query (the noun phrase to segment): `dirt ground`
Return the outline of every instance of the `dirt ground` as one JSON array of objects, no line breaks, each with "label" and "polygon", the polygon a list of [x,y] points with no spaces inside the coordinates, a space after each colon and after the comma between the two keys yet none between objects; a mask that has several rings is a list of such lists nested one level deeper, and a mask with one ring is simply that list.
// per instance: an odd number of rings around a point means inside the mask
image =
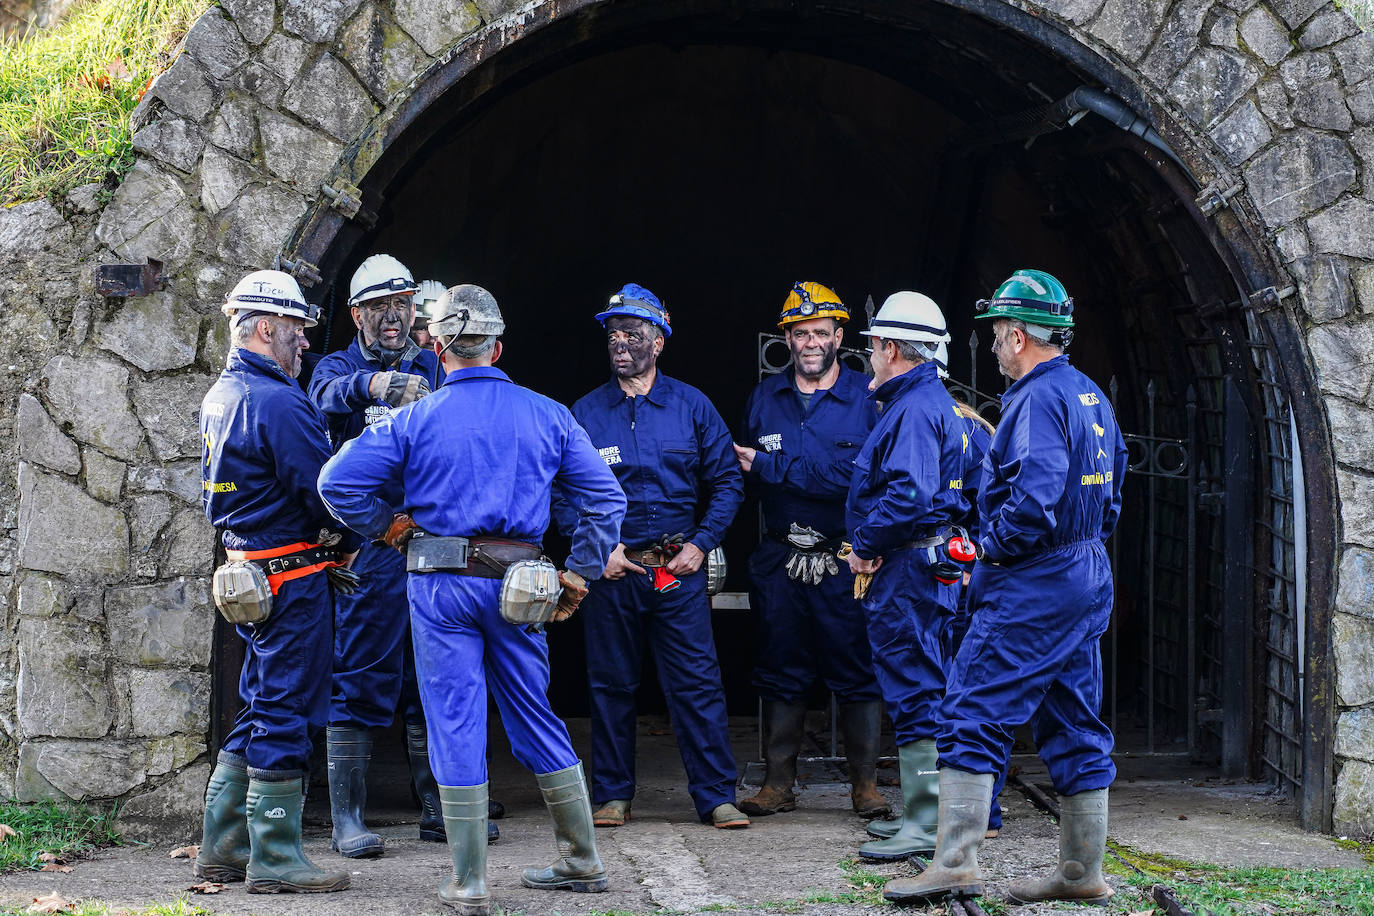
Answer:
[{"label": "dirt ground", "polygon": [[[495,908],[508,914],[613,915],[741,910],[802,912],[811,916],[850,916],[888,907],[849,900],[853,888],[841,866],[867,838],[832,765],[804,766],[805,786],[797,812],[757,819],[748,831],[720,831],[695,822],[674,740],[661,720],[645,717],[639,731],[639,789],[627,827],[596,833],[612,882],[608,892],[596,895],[532,891],[518,885],[522,867],[547,864],[555,853],[551,828],[534,780],[497,745],[492,766],[493,796],[506,804],[508,816],[498,822],[503,837],[490,849],[489,886]],[[1339,848],[1330,838],[1300,831],[1293,807],[1258,785],[1221,781],[1173,757],[1121,757],[1111,800],[1111,838],[1144,851],[1224,865],[1327,866],[1364,867],[1359,853]],[[190,893],[191,902],[216,913],[323,916],[444,913],[435,892],[450,866],[446,846],[417,840],[400,747],[379,750],[371,783],[370,822],[388,841],[385,857],[350,862],[329,851],[327,802],[324,791],[313,791],[306,813],[307,854],[322,865],[347,866],[353,875],[349,892],[321,895],[247,895],[240,883],[212,896]],[[173,848],[198,841],[198,837],[172,836],[150,846],[107,849],[77,864],[70,874],[24,873],[0,876],[0,909],[19,908],[49,891],[126,908],[171,901],[195,883],[188,860],[168,857]],[[1013,879],[1053,866],[1057,855],[1057,827],[1013,788],[1002,794],[1007,821],[1000,837],[986,842],[980,855],[992,894],[999,896]],[[731,725],[739,762],[757,758],[753,719],[741,719]],[[1018,757],[1013,761],[1031,781],[1049,786],[1044,770],[1035,757]],[[907,864],[859,866],[870,872],[892,877],[912,873]],[[579,749],[586,751],[586,720],[569,722]],[[1008,909],[1024,916],[1054,910],[1045,906]],[[1080,916],[1108,910],[1072,906]],[[882,789],[896,803],[896,786]]]}]

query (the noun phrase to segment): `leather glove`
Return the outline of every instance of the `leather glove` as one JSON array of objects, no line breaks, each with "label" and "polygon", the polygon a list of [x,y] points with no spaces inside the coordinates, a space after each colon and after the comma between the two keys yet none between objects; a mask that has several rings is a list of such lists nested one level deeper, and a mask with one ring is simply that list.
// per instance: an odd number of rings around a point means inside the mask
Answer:
[{"label": "leather glove", "polygon": [[399,407],[421,398],[431,393],[428,382],[419,375],[394,371],[375,373],[369,384],[369,394],[376,398],[383,400],[392,407]]},{"label": "leather glove", "polygon": [[824,562],[822,553],[818,552],[813,552],[809,554],[809,570],[808,583],[814,586],[820,585],[824,577]]},{"label": "leather glove", "polygon": [[350,569],[340,566],[330,566],[325,569],[325,574],[336,593],[344,595],[351,595],[359,590],[361,579],[357,573]]},{"label": "leather glove", "polygon": [[805,550],[813,548],[824,540],[823,536],[813,528],[801,526],[794,522],[790,524],[787,538],[788,542],[798,548]]},{"label": "leather glove", "polygon": [[394,548],[405,554],[406,546],[419,528],[408,513],[397,513],[386,533],[382,536],[382,540],[386,545]]},{"label": "leather glove", "polygon": [[572,616],[589,591],[584,578],[579,574],[570,570],[559,570],[559,580],[562,590],[555,609],[550,619],[552,623],[562,621]]},{"label": "leather glove", "polygon": [[868,592],[871,585],[873,574],[869,573],[857,573],[854,580],[853,595],[855,599],[862,600]]},{"label": "leather glove", "polygon": [[839,566],[835,555],[828,551],[823,553],[824,565],[826,574],[831,576],[838,575],[839,571]]}]

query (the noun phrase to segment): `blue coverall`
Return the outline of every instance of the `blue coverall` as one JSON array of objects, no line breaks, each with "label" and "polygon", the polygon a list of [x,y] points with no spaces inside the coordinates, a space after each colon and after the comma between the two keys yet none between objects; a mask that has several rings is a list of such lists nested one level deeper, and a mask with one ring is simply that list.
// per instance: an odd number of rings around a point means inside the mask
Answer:
[{"label": "blue coverall", "polygon": [[[227,550],[263,551],[299,543],[318,544],[321,529],[338,527],[316,493],[316,479],[330,452],[324,417],[295,382],[270,358],[237,347],[201,405],[203,508]],[[247,648],[238,687],[244,705],[221,749],[246,759],[250,767],[266,770],[308,770],[311,750],[310,730],[326,726],[331,662],[332,595],[326,576],[317,573],[283,582],[274,598],[272,614],[264,623],[236,627]],[[341,532],[340,551],[356,550],[360,540],[351,532]]]},{"label": "blue coverall", "polygon": [[[389,727],[400,702],[404,719],[419,721],[420,712],[409,642],[405,558],[391,548],[369,542],[363,545],[353,567],[362,581],[354,594],[337,596],[335,604],[333,689],[330,726]],[[362,347],[358,337],[346,349],[324,356],[313,372],[309,392],[328,420],[335,451],[392,410],[382,399],[373,398],[368,391],[372,375],[384,370],[379,360]],[[390,370],[422,376],[431,389],[437,388],[439,369],[434,353],[413,346]]]},{"label": "blue coverall", "polygon": [[1062,355],[1039,365],[1009,387],[1002,398],[1003,416],[985,457],[979,501],[984,560],[976,564],[970,585],[971,626],[951,669],[938,742],[940,765],[974,773],[1004,773],[1015,728],[1031,720],[1036,743],[1058,792],[1063,796],[1108,787],[1114,779],[1111,732],[1099,718],[1102,684],[1099,639],[1108,626],[1113,600],[1112,576],[1104,541],[1116,525],[1127,452],[1106,395]]},{"label": "blue coverall", "polygon": [[935,579],[925,550],[909,545],[936,535],[967,511],[962,491],[967,423],[937,377],[935,362],[924,363],[883,383],[871,396],[883,405],[879,419],[859,455],[847,502],[847,524],[854,553],[864,559],[883,559],[862,602],[877,676],[898,746],[938,735],[937,716],[945,685],[947,654],[945,638],[957,601],[957,585],[942,585]]},{"label": "blue coverall", "polygon": [[880,700],[862,608],[853,596],[853,575],[843,562],[838,573],[813,586],[788,577],[785,564],[793,548],[785,539],[792,523],[811,528],[830,541],[832,554],[845,533],[845,499],[855,471],[854,461],[878,417],[872,401],[867,398],[868,377],[843,366],[832,388],[815,391],[804,408],[791,370],[768,377],[753,391],[746,407],[744,441],[757,450],[747,479],[758,484],[767,535],[750,558],[751,602],[759,628],[759,645],[752,680],[762,697],[786,703],[800,703],[817,674],[841,704]]},{"label": "blue coverall", "polygon": [[[583,609],[592,718],[592,793],[595,804],[634,797],[636,700],[645,636],[652,647],[697,813],[705,821],[718,805],[735,802],[736,767],[729,739],[725,697],[714,643],[704,569],[680,579],[680,588],[661,594],[652,589],[650,576],[631,572],[621,579],[592,581]],[[618,539],[630,549],[647,549],[666,535],[681,534],[705,554],[720,543],[743,498],[742,479],[728,428],[703,393],[660,372],[648,394],[629,398],[614,379],[575,402],[572,412],[622,486],[629,504]],[[561,499],[555,509],[561,529],[568,530],[569,507]]]},{"label": "blue coverall", "polygon": [[[500,369],[481,367],[452,371],[433,395],[399,409],[364,430],[327,463],[320,477],[320,492],[332,512],[349,527],[373,538],[385,533],[396,511],[404,509],[425,532],[442,536],[491,536],[539,544],[548,525],[551,487],[558,483],[575,519],[566,567],[591,580],[599,576],[617,541],[626,501],[615,479],[565,407],[513,383]],[[472,786],[487,782],[486,747],[487,689],[491,690],[517,760],[536,774],[550,773],[578,763],[564,724],[553,713],[548,702],[549,673],[546,634],[506,622],[498,612],[501,580],[434,571],[407,575],[419,686],[429,734],[431,763],[439,785]]]}]

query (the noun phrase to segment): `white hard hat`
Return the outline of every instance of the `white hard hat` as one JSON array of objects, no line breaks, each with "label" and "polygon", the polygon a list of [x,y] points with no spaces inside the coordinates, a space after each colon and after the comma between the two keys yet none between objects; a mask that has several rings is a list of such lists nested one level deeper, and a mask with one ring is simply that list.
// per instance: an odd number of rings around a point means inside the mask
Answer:
[{"label": "white hard hat", "polygon": [[461,284],[448,289],[433,307],[429,327],[430,334],[437,337],[457,336],[498,336],[504,333],[505,323],[496,300],[486,289],[472,284]]},{"label": "white hard hat", "polygon": [[865,336],[887,339],[934,343],[947,342],[951,340],[942,311],[930,297],[913,291],[901,291],[888,296],[871,323],[870,328],[861,332]]},{"label": "white hard hat", "polygon": [[946,342],[940,341],[937,345],[933,360],[937,365],[937,373],[940,379],[946,379],[949,377],[948,366],[948,350]]},{"label": "white hard hat", "polygon": [[367,300],[398,294],[414,294],[418,287],[409,270],[394,257],[384,254],[376,254],[367,258],[351,277],[349,305],[356,306]]},{"label": "white hard hat", "polygon": [[248,274],[239,281],[231,291],[222,307],[223,314],[232,317],[253,312],[269,313],[300,318],[304,319],[306,328],[316,326],[319,312],[318,306],[307,303],[297,281],[290,274],[275,270],[259,270]]}]

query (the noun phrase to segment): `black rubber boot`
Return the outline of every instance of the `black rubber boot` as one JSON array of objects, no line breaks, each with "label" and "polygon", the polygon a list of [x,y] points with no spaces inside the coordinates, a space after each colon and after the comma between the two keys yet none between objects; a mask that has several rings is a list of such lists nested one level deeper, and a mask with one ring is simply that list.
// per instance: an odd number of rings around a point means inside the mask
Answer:
[{"label": "black rubber boot", "polygon": [[366,801],[366,782],[372,747],[372,737],[369,729],[347,726],[327,728],[327,747],[331,817],[333,826],[331,844],[333,849],[348,858],[364,858],[383,855],[385,842],[381,836],[368,830],[364,821]]},{"label": "black rubber boot", "polygon": [[1115,893],[1103,878],[1101,869],[1107,836],[1108,812],[1108,789],[1102,789],[1061,797],[1060,860],[1056,872],[1045,880],[1016,882],[1011,885],[1007,899],[1016,903],[1031,903],[1052,900],[1060,900],[1103,904]]},{"label": "black rubber boot", "polygon": [[246,814],[251,850],[246,873],[246,888],[249,893],[319,893],[346,890],[350,881],[348,872],[331,872],[320,869],[305,857],[301,844],[301,817],[304,795],[303,782],[300,771],[269,771],[248,769],[250,779],[246,802]]},{"label": "black rubber boot", "polygon": [[921,739],[902,746],[898,749],[903,803],[903,814],[900,828],[889,838],[866,843],[858,849],[861,857],[878,861],[888,861],[907,858],[912,855],[932,852],[936,847],[939,804],[939,781],[936,746],[934,739]]},{"label": "black rubber boot", "polygon": [[764,699],[762,711],[766,773],[764,782],[757,794],[739,802],[739,809],[751,816],[764,816],[795,810],[797,804],[793,789],[796,777],[797,758],[802,741],[806,710],[805,704]]},{"label": "black rubber boot", "polygon": [[456,909],[461,916],[487,916],[490,910],[490,899],[486,888],[488,795],[488,783],[476,786],[453,787],[441,785],[437,787],[441,802],[447,840],[452,863],[452,873],[444,880],[438,893],[442,902]]},{"label": "black rubber boot", "polygon": [[590,802],[580,762],[571,767],[537,776],[542,795],[551,816],[560,857],[549,866],[541,869],[529,868],[524,870],[521,880],[522,886],[540,889],[561,889],[587,893],[604,892],[608,886],[605,870],[596,847]]},{"label": "black rubber boot", "polygon": [[246,804],[249,781],[246,759],[221,751],[207,787],[201,844],[193,869],[196,878],[223,883],[244,881],[250,857],[250,843],[246,815]]},{"label": "black rubber boot", "polygon": [[444,824],[437,784],[429,761],[426,726],[423,721],[406,723],[405,728],[412,783],[421,805],[419,828],[419,839],[434,842],[445,842]]},{"label": "black rubber boot", "polygon": [[885,885],[883,899],[902,905],[937,902],[947,896],[978,896],[982,894],[982,878],[976,855],[984,836],[995,777],[991,774],[972,774],[949,768],[941,768],[939,772],[939,837],[931,863],[919,876],[894,880]]},{"label": "black rubber boot", "polygon": [[877,700],[844,704],[838,708],[850,778],[852,807],[855,813],[866,819],[889,816],[892,810],[877,789],[876,778],[876,763],[882,716],[881,702]]}]

